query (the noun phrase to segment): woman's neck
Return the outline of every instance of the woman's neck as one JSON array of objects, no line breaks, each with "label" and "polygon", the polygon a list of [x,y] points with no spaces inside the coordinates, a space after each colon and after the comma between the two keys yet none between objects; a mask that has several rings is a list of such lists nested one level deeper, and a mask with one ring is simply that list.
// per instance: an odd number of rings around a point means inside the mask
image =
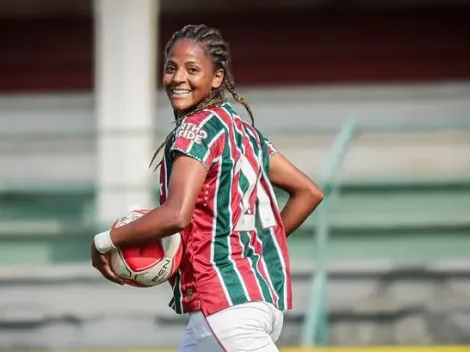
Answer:
[{"label": "woman's neck", "polygon": [[175,116],[175,120],[179,120],[186,116],[187,115],[195,111],[196,110],[196,106],[194,106],[185,110],[176,110],[174,114]]},{"label": "woman's neck", "polygon": [[225,95],[222,94],[220,97],[214,97],[210,95],[200,103],[193,106],[185,110],[175,110],[174,113],[175,117],[175,121],[177,121],[192,113],[196,111],[199,111],[209,106],[216,105],[221,105],[225,103],[226,101]]}]

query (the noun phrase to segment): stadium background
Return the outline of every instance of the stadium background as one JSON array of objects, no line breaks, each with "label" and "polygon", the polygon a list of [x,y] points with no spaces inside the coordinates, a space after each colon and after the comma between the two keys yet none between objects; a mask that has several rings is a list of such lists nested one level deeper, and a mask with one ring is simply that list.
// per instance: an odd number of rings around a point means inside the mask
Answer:
[{"label": "stadium background", "polygon": [[219,27],[231,46],[238,90],[252,105],[258,126],[272,139],[278,148],[325,187],[327,200],[289,240],[294,278],[294,310],[286,315],[285,331],[280,342],[285,351],[295,351],[290,346],[325,345],[328,351],[426,350],[465,351],[470,341],[470,88],[470,3],[463,0],[296,0],[234,1],[70,0],[0,0],[0,348],[6,350],[44,349],[93,351],[121,348],[131,351],[175,347],[184,328],[185,319],[174,315],[167,306],[169,291],[166,287],[148,290],[115,287],[101,279],[89,266],[88,251],[92,235],[130,207],[151,205],[157,193],[157,179],[146,167],[153,150],[171,127],[172,114],[159,87],[162,46],[174,30],[187,23],[203,23]]}]

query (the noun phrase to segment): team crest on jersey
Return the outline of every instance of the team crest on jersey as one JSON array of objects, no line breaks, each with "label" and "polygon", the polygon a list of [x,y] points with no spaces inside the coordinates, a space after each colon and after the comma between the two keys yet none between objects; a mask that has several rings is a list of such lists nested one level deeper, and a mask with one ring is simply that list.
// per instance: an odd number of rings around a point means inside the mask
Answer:
[{"label": "team crest on jersey", "polygon": [[177,130],[176,133],[176,137],[180,137],[188,139],[198,144],[201,144],[204,139],[207,138],[207,132],[198,125],[193,123],[184,122],[181,125]]}]

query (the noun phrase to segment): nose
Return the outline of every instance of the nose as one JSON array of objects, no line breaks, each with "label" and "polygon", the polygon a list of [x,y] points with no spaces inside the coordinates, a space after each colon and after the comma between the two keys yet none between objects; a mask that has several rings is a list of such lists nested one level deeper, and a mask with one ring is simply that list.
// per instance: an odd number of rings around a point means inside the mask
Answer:
[{"label": "nose", "polygon": [[180,68],[176,70],[172,78],[172,83],[176,85],[177,84],[182,83],[186,81],[186,73],[184,69],[185,68]]}]

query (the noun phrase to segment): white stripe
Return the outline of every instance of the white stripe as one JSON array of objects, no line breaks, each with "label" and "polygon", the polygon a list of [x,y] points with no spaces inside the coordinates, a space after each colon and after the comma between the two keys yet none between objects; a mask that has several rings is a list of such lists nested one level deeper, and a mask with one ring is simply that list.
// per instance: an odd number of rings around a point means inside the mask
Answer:
[{"label": "white stripe", "polygon": [[211,248],[211,253],[210,260],[213,267],[217,274],[227,300],[229,305],[233,305],[233,303],[228,292],[224,282],[220,271],[215,262],[214,257],[214,249],[216,233],[216,220],[218,215],[217,212],[217,194],[219,190],[220,182],[220,178],[222,167],[222,161],[221,157],[217,157],[213,162],[219,162],[219,164],[216,182],[216,187],[214,197],[214,203],[213,210],[214,208],[213,223],[212,235]]},{"label": "white stripe", "polygon": [[[273,301],[277,304],[278,304],[280,298],[277,292],[271,279],[271,276],[268,269],[264,255],[263,258],[262,264],[267,276],[267,279],[271,288],[274,293],[275,297],[273,297]],[[255,133],[254,137],[261,145],[261,141],[256,131],[252,130],[252,126],[247,124],[244,126],[248,127],[248,132],[251,133]],[[259,196],[263,193],[264,196],[269,198],[263,186],[260,181],[260,186],[262,190],[258,196],[258,200],[261,201]],[[258,164],[259,169],[260,168],[261,172],[260,175],[262,179],[265,175],[264,168],[262,164],[260,165]],[[270,227],[269,226],[271,235],[272,235],[272,228],[274,227]],[[260,151],[262,151],[262,147],[260,144]],[[259,240],[262,244],[261,238],[259,238]],[[270,206],[272,206],[271,202],[270,201]]]},{"label": "white stripe", "polygon": [[204,156],[202,161],[205,163],[211,151],[212,146],[218,141],[219,137],[225,133],[224,129],[223,131],[222,129],[221,131],[217,133],[208,145],[208,149],[205,155]]},{"label": "white stripe", "polygon": [[[266,275],[266,280],[263,276],[260,271],[260,276],[268,288],[271,298],[275,305],[279,300],[279,298],[272,282],[270,276],[265,260],[263,253],[257,254],[253,246],[252,248],[254,253],[259,259],[259,263],[262,267]],[[261,249],[263,248],[263,242],[258,234],[256,227],[252,230],[255,232],[255,238]],[[258,278],[255,273],[255,278],[261,293],[263,294]],[[237,131],[246,136],[245,132],[240,130],[236,127]],[[239,184],[238,186],[239,193],[243,196],[241,193],[241,189]],[[259,165],[258,160],[256,160],[258,167],[262,168],[262,165]],[[259,138],[253,137],[255,140],[259,141]],[[251,145],[251,141],[249,140],[249,144]],[[254,149],[253,150],[253,154],[255,154]],[[238,115],[237,117],[241,119]]]},{"label": "white stripe", "polygon": [[[255,270],[253,267],[253,262],[251,258],[246,258],[249,260],[252,273],[259,290],[260,294],[264,297],[264,293]],[[258,258],[258,263],[263,264],[263,259],[262,254],[258,254],[253,246],[249,244],[247,245]],[[259,237],[255,226],[254,231],[256,240],[259,244],[262,249],[262,242]],[[273,298],[271,292],[269,289],[269,285],[259,272],[261,278],[264,282],[267,287],[268,285],[268,290],[272,300],[274,301],[274,296]],[[238,192],[243,200],[243,194],[241,188],[240,183],[238,183],[237,188]],[[239,150],[241,154],[245,154],[245,149],[242,150],[243,145],[241,146],[236,145],[237,149]],[[244,132],[239,130],[236,124],[234,122],[234,129],[237,130],[243,137]],[[239,236],[240,243],[244,249],[245,247]],[[243,205],[241,202],[239,207],[240,207],[243,212]],[[249,243],[251,242],[251,236],[247,230],[250,239]],[[238,118],[240,117],[234,114],[234,118]]]},{"label": "white stripe", "polygon": [[245,122],[244,121],[244,126],[246,127],[248,131],[252,136],[260,145],[261,147],[261,142],[260,137],[256,131],[253,126]]},{"label": "white stripe", "polygon": [[[263,260],[262,262],[264,270],[266,271],[267,279],[268,280],[273,292],[275,293],[277,303],[279,300],[279,296],[278,296],[273,284],[263,255]],[[250,125],[246,123],[243,126],[247,127],[248,133],[252,135],[253,138],[261,144],[261,140],[258,134],[254,128]],[[269,178],[267,178],[263,165],[258,165],[261,170],[261,176],[268,185],[270,191],[273,195],[272,191],[273,192]],[[283,271],[285,276],[285,266],[284,259],[281,252],[279,250],[279,245],[275,240],[275,245],[283,267]],[[269,227],[272,238],[273,236],[273,227]],[[274,196],[269,200],[276,199]],[[262,185],[263,192],[266,192]],[[279,210],[276,202],[276,209]],[[284,290],[286,290],[286,285],[284,285]],[[263,195],[268,196],[266,193]],[[261,239],[257,239],[261,242]],[[259,201],[259,194],[258,199]],[[286,280],[286,275],[285,278]],[[286,300],[286,295],[285,298]]]},{"label": "white stripe", "polygon": [[[210,112],[210,113],[206,118],[202,120],[198,126],[201,130],[202,129],[207,121],[213,116],[210,110],[203,110],[203,112]],[[190,143],[187,149],[185,150],[188,152],[191,150],[195,142],[194,138]],[[181,123],[184,123],[186,119],[187,118],[183,119]],[[177,136],[178,130],[177,128],[176,133],[176,138],[178,138]],[[190,116],[186,117],[189,118]],[[192,116],[194,116],[193,114]]]},{"label": "white stripe", "polygon": [[[228,239],[229,258],[238,277],[246,297],[249,300],[251,300],[249,293],[242,276],[236,265],[236,264],[232,257],[232,250],[230,241],[232,233],[233,225],[233,215],[231,207],[231,203],[232,197],[231,192],[231,188],[230,186],[229,197],[229,209],[230,229],[230,233]],[[218,117],[221,123],[225,125],[227,129],[227,133],[229,134],[228,139],[228,145],[230,158],[232,162],[232,165],[235,165],[235,161],[232,157],[231,151],[230,130],[226,123],[223,120],[216,112],[213,112],[214,115]],[[231,183],[234,179],[234,173],[235,169],[233,166],[231,169]],[[232,115],[228,111],[224,109],[230,117]],[[239,240],[240,242],[240,237]]]},{"label": "white stripe", "polygon": [[277,241],[277,238],[273,232],[273,231],[272,227],[270,230],[272,238],[280,258],[283,273],[284,277],[284,282],[283,286],[284,290],[284,309],[288,308],[287,307],[287,298],[288,300],[287,293],[287,271],[286,266],[285,259],[282,254],[279,244]]},{"label": "white stripe", "polygon": [[[169,194],[167,194],[168,190],[169,177],[167,177],[168,170],[166,160],[167,162],[166,155],[166,145],[164,148],[162,166],[164,168],[163,172],[164,182],[163,181],[164,188],[165,194],[164,192],[165,202]],[[174,299],[175,303],[173,304],[178,304],[181,312],[183,311],[183,306],[182,304],[183,300],[183,296],[181,282],[181,272],[179,268],[178,270],[179,274],[179,278],[178,283],[174,284],[178,285],[178,289],[180,296],[179,302],[176,302],[176,299]]]},{"label": "white stripe", "polygon": [[[288,297],[287,292],[287,271],[285,259],[283,255],[278,242],[277,243],[277,238],[273,232],[273,228],[270,229],[270,230],[273,241],[275,244],[281,263],[283,273],[284,277],[284,307],[287,308],[287,301]],[[263,172],[263,177],[265,181],[268,186],[271,197],[275,202],[276,200],[276,204],[277,208],[277,201],[275,196],[274,191],[268,177],[263,169],[262,174]],[[278,213],[279,215],[279,210]]]}]

